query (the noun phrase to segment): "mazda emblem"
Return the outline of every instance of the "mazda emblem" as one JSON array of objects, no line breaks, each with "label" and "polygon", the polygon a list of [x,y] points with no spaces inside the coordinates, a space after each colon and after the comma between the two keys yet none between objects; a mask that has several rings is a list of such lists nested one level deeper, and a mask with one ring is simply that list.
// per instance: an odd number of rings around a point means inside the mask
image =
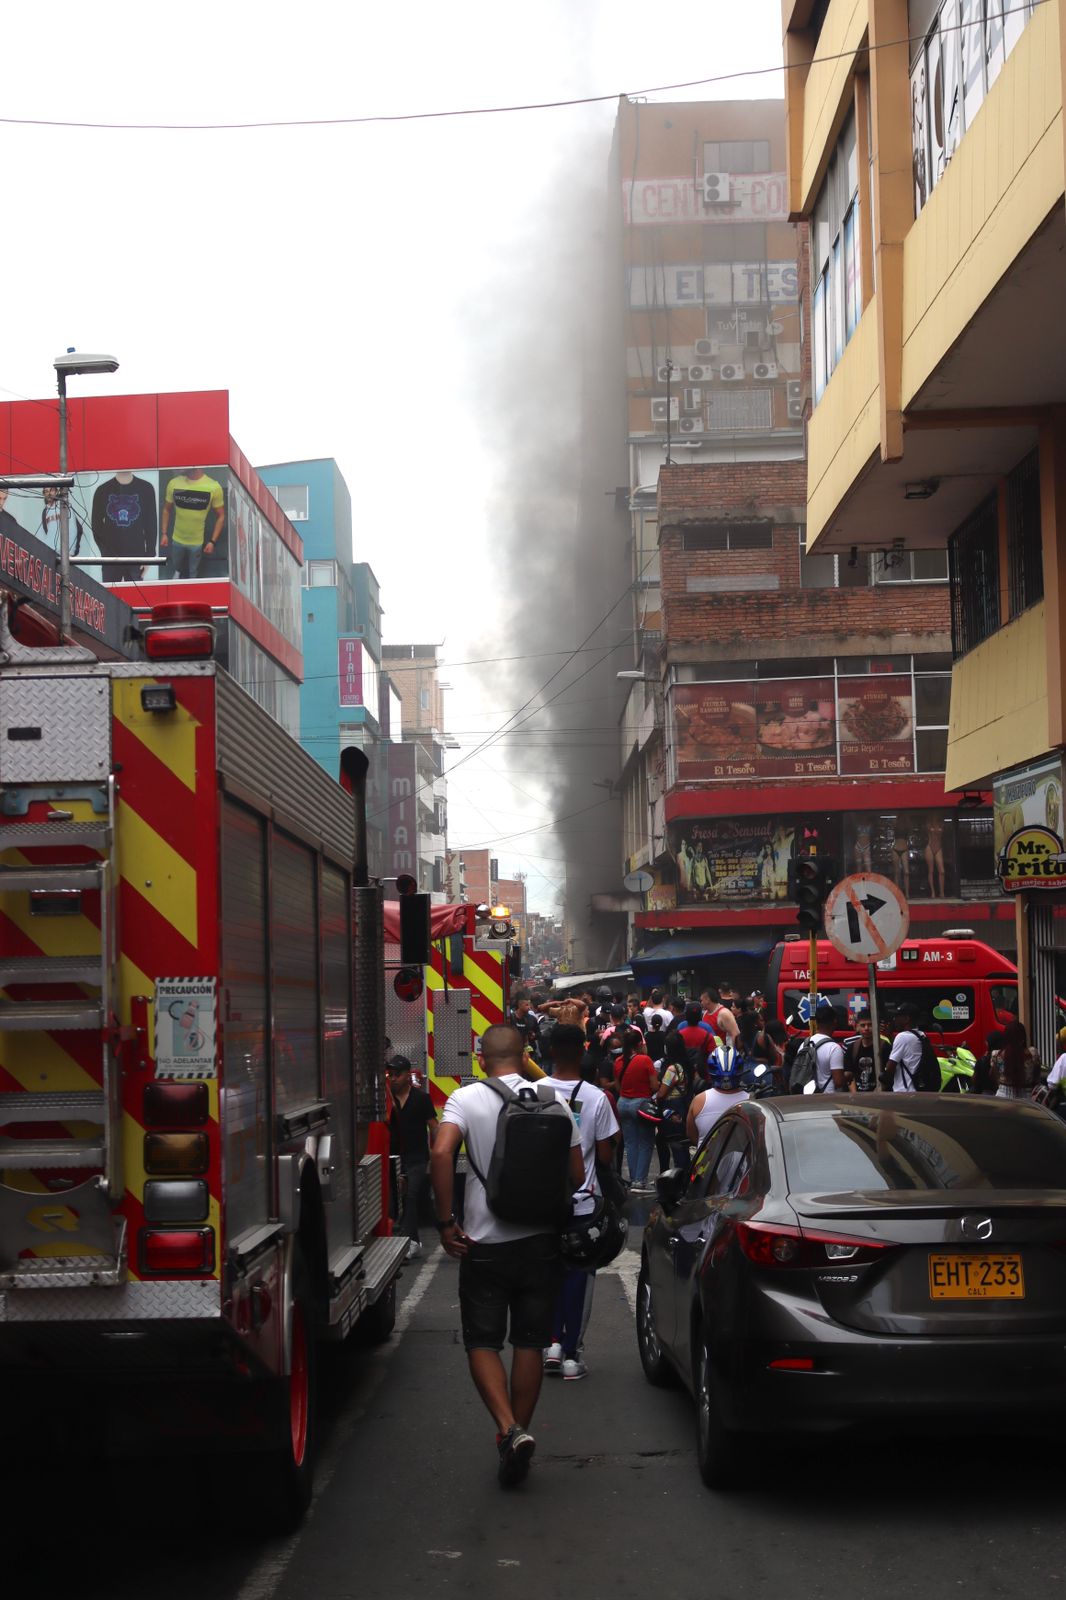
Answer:
[{"label": "mazda emblem", "polygon": [[977,1219],[967,1216],[962,1219],[961,1230],[965,1236],[985,1241],[992,1237],[993,1225],[991,1218]]}]

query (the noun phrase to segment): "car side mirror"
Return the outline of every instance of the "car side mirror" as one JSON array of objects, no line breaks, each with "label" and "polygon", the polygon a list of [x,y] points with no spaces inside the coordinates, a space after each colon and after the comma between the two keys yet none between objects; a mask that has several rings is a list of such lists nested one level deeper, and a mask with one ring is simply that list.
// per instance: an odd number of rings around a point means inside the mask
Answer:
[{"label": "car side mirror", "polygon": [[666,1210],[671,1210],[682,1197],[687,1181],[687,1172],[678,1168],[671,1168],[659,1175],[656,1181],[656,1191],[659,1201]]}]

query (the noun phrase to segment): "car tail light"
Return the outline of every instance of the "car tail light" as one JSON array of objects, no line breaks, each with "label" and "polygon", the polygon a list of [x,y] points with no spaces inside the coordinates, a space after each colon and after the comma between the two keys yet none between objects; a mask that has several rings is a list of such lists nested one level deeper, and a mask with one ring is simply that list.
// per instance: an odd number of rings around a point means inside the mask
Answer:
[{"label": "car tail light", "polygon": [[207,1135],[203,1133],[147,1133],[144,1140],[144,1167],[147,1174],[166,1176],[202,1174],[207,1171],[209,1152]]},{"label": "car tail light", "polygon": [[143,1103],[145,1125],[166,1128],[200,1126],[207,1122],[209,1106],[208,1087],[205,1082],[186,1083],[166,1083],[154,1082],[145,1085]]},{"label": "car tail light", "polygon": [[769,1370],[793,1371],[814,1371],[814,1360],[809,1358],[788,1357],[790,1358],[779,1358],[768,1363]]},{"label": "car tail light", "polygon": [[177,1230],[143,1229],[140,1236],[141,1271],[165,1275],[213,1273],[215,1261],[215,1237],[211,1228]]},{"label": "car tail light", "polygon": [[794,1226],[746,1221],[737,1225],[738,1242],[745,1256],[759,1266],[774,1268],[816,1268],[838,1263],[861,1264],[880,1258],[886,1249],[893,1248],[889,1244],[837,1235],[806,1231]]}]

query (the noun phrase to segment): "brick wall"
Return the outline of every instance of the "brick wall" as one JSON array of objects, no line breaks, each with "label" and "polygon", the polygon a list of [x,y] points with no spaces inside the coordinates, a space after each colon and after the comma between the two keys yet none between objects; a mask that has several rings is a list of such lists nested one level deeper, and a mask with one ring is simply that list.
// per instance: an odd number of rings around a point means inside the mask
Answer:
[{"label": "brick wall", "polygon": [[[806,494],[806,463],[799,461],[732,465],[688,464],[663,467],[659,481],[659,502],[664,640],[670,662],[718,661],[810,655],[923,653],[950,649],[947,583],[838,588],[800,588],[800,541]],[[685,550],[684,531],[693,525],[768,517],[774,524],[772,549],[721,551]],[[731,587],[720,592],[690,592],[689,580],[702,580],[709,585],[723,578]]]}]

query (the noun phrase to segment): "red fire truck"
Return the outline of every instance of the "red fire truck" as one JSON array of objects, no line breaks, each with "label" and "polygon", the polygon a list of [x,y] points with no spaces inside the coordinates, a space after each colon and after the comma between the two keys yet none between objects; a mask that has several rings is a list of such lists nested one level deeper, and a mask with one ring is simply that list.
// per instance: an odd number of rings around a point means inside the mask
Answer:
[{"label": "red fire truck", "polygon": [[359,1331],[374,1340],[389,1335],[406,1240],[390,1237],[387,1133],[383,1118],[384,997],[382,893],[367,880],[363,755],[347,751],[347,794],[212,660],[213,628],[204,608],[159,607],[124,658],[107,659],[79,644],[19,643],[5,602],[0,604],[0,1366],[6,1408],[49,1395],[68,1380],[103,1379],[116,1385],[100,1425],[106,1428],[135,1377],[150,1380],[140,1416],[153,1439],[187,1436],[251,1452],[240,1478],[254,1480],[276,1520],[295,1520],[309,1500],[314,1453],[315,1344]]}]

